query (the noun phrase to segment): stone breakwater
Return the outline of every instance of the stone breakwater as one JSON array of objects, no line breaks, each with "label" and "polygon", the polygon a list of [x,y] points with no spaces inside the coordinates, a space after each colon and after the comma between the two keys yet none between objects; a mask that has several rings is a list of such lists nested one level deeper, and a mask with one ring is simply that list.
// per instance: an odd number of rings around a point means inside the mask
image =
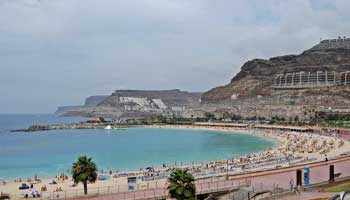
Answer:
[{"label": "stone breakwater", "polygon": [[50,125],[33,125],[27,128],[11,130],[11,132],[34,132],[41,131],[60,130],[79,129],[104,129],[107,125],[115,127],[120,128],[126,127],[128,125],[117,123],[96,122],[81,122],[79,123],[62,124]]}]

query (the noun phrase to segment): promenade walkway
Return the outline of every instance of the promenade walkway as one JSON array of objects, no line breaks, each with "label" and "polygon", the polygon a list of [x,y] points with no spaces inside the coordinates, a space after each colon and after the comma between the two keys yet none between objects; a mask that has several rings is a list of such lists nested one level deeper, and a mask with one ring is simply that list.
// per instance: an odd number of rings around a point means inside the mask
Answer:
[{"label": "promenade walkway", "polygon": [[[168,197],[168,190],[165,188],[156,188],[154,189],[143,190],[135,191],[131,191],[112,194],[100,195],[95,195],[84,197],[70,198],[77,200],[117,200],[115,199],[124,200],[130,200],[153,199],[163,199]],[[197,195],[213,193],[214,192],[222,192],[226,191],[237,190],[243,187],[249,186],[250,184],[248,180],[218,180],[220,181],[215,181],[204,183],[196,183],[196,193]]]},{"label": "promenade walkway", "polygon": [[[277,198],[275,199],[282,200],[307,200],[316,199],[329,198],[337,194],[338,193],[326,193],[308,192],[301,192],[300,194],[290,195],[285,196]],[[263,200],[265,200],[264,198]]]},{"label": "promenade walkway", "polygon": [[[292,178],[296,183],[296,169],[303,169],[304,165],[292,167],[283,169],[273,170],[233,176],[230,177],[230,180],[220,180],[204,183],[196,183],[197,194],[204,194],[221,191],[227,191],[236,189],[247,186],[249,183],[253,188],[260,189],[282,188],[286,189],[290,187],[289,183]],[[329,165],[335,165],[335,173],[341,173],[340,177],[350,176],[350,157],[343,158],[326,162],[319,162],[307,165],[310,167],[310,183],[312,184],[327,181],[329,177]],[[123,200],[150,199],[162,198],[167,197],[168,193],[165,188],[154,188],[156,189],[143,190],[101,195],[73,198],[79,200],[89,199],[90,200],[106,200],[119,199]],[[325,197],[333,196],[330,194],[302,193],[300,197],[296,195],[284,198],[287,200],[308,199],[321,195],[320,197],[327,196]]]}]

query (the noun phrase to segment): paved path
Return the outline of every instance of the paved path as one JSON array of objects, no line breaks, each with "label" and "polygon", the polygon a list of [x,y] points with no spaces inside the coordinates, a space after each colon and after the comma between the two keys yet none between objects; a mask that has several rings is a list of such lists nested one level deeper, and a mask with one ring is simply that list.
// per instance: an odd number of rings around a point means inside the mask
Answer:
[{"label": "paved path", "polygon": [[[113,194],[84,197],[75,198],[73,199],[80,200],[86,199],[93,200],[110,200],[121,199],[125,200],[130,199],[145,199],[158,197],[161,198],[166,198],[168,195],[168,191],[164,188],[159,188],[155,189],[144,190],[125,192]],[[237,189],[248,186],[247,180],[221,180],[217,181],[214,181],[206,183],[196,183],[196,193],[199,194],[206,194],[214,192],[225,191],[231,191],[229,190]]]},{"label": "paved path", "polygon": [[[296,169],[303,169],[304,165],[303,166],[288,168],[290,169],[283,169],[276,172],[273,172],[269,174],[262,174],[259,176],[257,172],[254,177],[250,177],[251,183],[253,187],[271,188],[278,185],[278,187],[286,188],[290,187],[289,183],[292,178],[295,184],[296,182]],[[329,177],[329,166],[334,164],[335,168],[335,173],[341,173],[340,177],[350,176],[350,157],[337,161],[319,163],[315,166],[310,164],[310,184],[320,183],[321,182],[328,181]]]},{"label": "paved path", "polygon": [[[289,183],[292,178],[296,184],[296,169],[303,169],[304,165],[282,169],[253,173],[249,174],[232,176],[229,180],[214,181],[210,183],[202,183],[196,184],[197,192],[206,191],[217,188],[222,188],[241,183],[248,180],[253,188],[260,189],[271,189],[276,187],[285,188],[290,188]],[[335,166],[335,173],[341,173],[341,177],[350,176],[350,158],[348,157],[339,160],[310,164],[310,184],[312,184],[327,181],[329,177],[329,167],[331,164]],[[138,191],[118,193],[119,194],[102,195],[90,197],[85,197],[75,198],[79,200],[87,199],[92,200],[112,200],[119,199],[123,200],[140,199],[165,196],[167,195],[167,190],[163,188],[154,189]],[[327,193],[302,193],[301,196],[289,196],[287,200],[309,199],[320,195],[320,197],[329,197]]]}]

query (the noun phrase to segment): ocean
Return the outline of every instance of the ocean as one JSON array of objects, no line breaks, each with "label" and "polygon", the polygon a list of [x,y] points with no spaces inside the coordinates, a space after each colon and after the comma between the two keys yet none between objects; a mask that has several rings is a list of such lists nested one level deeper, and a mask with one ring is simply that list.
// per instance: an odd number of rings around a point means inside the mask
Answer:
[{"label": "ocean", "polygon": [[101,129],[81,130],[61,130],[24,133],[9,131],[13,129],[24,128],[34,124],[53,124],[75,122],[86,120],[86,118],[68,117],[60,117],[49,114],[24,115],[18,114],[1,114],[0,119],[0,179],[28,178],[37,175],[42,178],[48,178],[63,173],[69,173],[72,164],[78,156],[85,155],[93,158],[99,169],[126,171],[149,167],[159,167],[164,163],[171,164],[192,163],[196,163],[215,160],[230,159],[234,157],[262,151],[273,147],[278,143],[272,139],[237,133],[233,134],[227,132],[200,130],[174,129],[139,128],[129,128],[125,130],[105,130]]}]

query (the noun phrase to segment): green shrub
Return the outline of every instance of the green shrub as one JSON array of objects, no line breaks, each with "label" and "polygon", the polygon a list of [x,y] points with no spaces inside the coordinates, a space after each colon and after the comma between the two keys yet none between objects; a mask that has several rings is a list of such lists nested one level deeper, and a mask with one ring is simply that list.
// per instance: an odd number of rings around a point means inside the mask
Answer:
[{"label": "green shrub", "polygon": [[5,200],[10,199],[10,195],[2,193],[0,195],[0,200]]}]

